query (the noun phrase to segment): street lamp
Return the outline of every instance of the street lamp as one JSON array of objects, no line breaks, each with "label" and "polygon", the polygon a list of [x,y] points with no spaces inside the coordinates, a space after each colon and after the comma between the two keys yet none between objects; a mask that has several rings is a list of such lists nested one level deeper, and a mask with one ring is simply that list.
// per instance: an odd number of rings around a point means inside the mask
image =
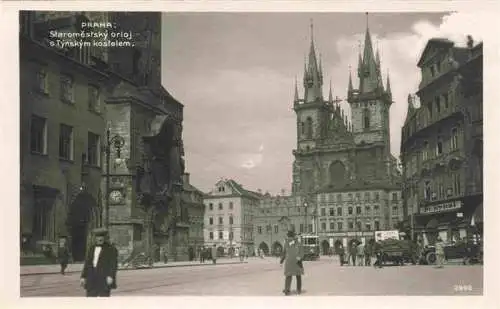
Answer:
[{"label": "street lamp", "polygon": [[306,200],[303,205],[305,210],[305,225],[304,230],[305,228],[305,233],[309,233],[308,232],[308,204]]},{"label": "street lamp", "polygon": [[110,182],[110,164],[111,150],[112,146],[115,149],[117,158],[116,159],[116,163],[118,164],[122,162],[121,155],[121,150],[126,142],[123,137],[117,134],[112,137],[111,136],[110,128],[108,124],[106,131],[106,144],[104,145],[104,149],[106,161],[106,167],[105,198],[105,227],[109,229],[109,214]]}]

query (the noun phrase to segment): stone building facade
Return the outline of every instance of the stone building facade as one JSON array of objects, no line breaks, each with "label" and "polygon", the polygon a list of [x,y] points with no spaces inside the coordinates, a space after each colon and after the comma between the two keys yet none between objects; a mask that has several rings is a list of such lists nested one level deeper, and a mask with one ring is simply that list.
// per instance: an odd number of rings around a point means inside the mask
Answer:
[{"label": "stone building facade", "polygon": [[199,254],[200,249],[204,247],[204,217],[205,207],[203,203],[203,192],[193,186],[190,182],[190,174],[186,172],[183,176],[183,180],[182,207],[181,207],[188,217],[189,229],[188,239],[185,243],[184,251],[187,258],[196,258]]},{"label": "stone building facade", "polygon": [[305,66],[303,83],[304,89],[303,99],[299,97],[299,90],[295,87],[294,108],[297,118],[297,147],[294,151],[292,194],[301,197],[301,203],[308,206],[310,218],[314,218],[315,231],[322,237],[321,241],[330,246],[359,237],[363,241],[373,236],[375,230],[393,229],[402,219],[401,186],[401,177],[396,158],[390,153],[389,111],[393,102],[389,77],[385,86],[382,81],[379,52],[374,53],[370,32],[367,27],[365,38],[363,55],[359,54],[358,71],[358,87],[355,89],[350,75],[346,98],[351,110],[350,120],[338,103],[342,100],[333,98],[331,87],[328,99],[324,99],[322,91],[323,83],[323,74],[321,62],[317,60],[314,42],[311,40],[308,62]]},{"label": "stone building facade", "polygon": [[[20,102],[21,124],[20,130],[21,144],[21,234],[23,252],[36,251],[41,248],[35,244],[42,242],[55,243],[60,236],[69,237],[69,246],[75,261],[81,261],[84,256],[90,230],[102,223],[102,209],[100,185],[102,161],[101,144],[105,135],[104,112],[105,98],[110,95],[115,84],[110,74],[97,70],[86,58],[83,62],[76,50],[56,50],[47,46],[43,40],[46,29],[53,26],[49,21],[38,21],[32,12],[20,12]],[[58,25],[70,29],[75,26],[70,18],[58,20]]]},{"label": "stone building facade", "polygon": [[429,39],[418,63],[422,77],[416,96],[409,95],[407,116],[402,132],[401,154],[403,167],[404,188],[403,192],[405,214],[408,218],[406,226],[412,233],[423,237],[425,241],[433,243],[437,234],[446,240],[468,237],[477,232],[482,235],[483,168],[482,103],[482,43],[474,45],[473,39],[469,37],[468,47],[459,47],[447,39]]},{"label": "stone building facade", "polygon": [[243,248],[249,253],[255,252],[254,241],[254,212],[258,207],[261,194],[254,192],[245,189],[235,181],[230,179],[222,179],[217,182],[212,190],[204,196],[205,211],[204,226],[204,239],[205,245],[210,247],[216,245],[220,255],[227,255],[232,252],[236,253],[239,248]]},{"label": "stone building facade", "polygon": [[[41,17],[33,12],[22,12],[21,17],[21,42],[30,48],[22,48],[21,90],[23,122],[37,127],[37,134],[30,134],[28,126],[22,126],[22,186],[22,234],[33,240],[53,240],[58,235],[69,234],[70,242],[80,244],[71,251],[81,260],[91,227],[109,224],[111,241],[117,246],[122,260],[139,251],[153,254],[154,243],[166,247],[171,258],[177,259],[177,247],[185,241],[189,234],[188,217],[181,214],[182,177],[184,169],[182,134],[183,105],[172,97],[161,85],[161,13],[142,12],[138,13],[113,12],[98,16],[99,21],[105,20],[121,26],[118,30],[135,33],[135,46],[131,48],[107,48],[99,52],[77,48],[48,48],[48,30],[54,30],[75,32],[92,14],[69,12]],[[59,153],[64,152],[64,160],[59,160],[54,141],[60,141]],[[34,220],[52,222],[41,224],[45,227],[31,226]],[[54,203],[60,203],[61,214],[52,210]],[[30,150],[30,142],[36,147],[35,156]],[[44,206],[35,207],[39,200]],[[64,128],[57,122],[64,122]],[[66,225],[64,232],[60,225]]]},{"label": "stone building facade", "polygon": [[[306,219],[310,226],[310,230],[313,230],[312,224],[312,220],[310,221],[305,217],[306,210],[300,202],[300,197],[296,197],[284,194],[283,190],[281,195],[273,196],[268,193],[264,194],[260,200],[259,206],[254,211],[254,241],[257,249],[261,249],[265,255],[278,255],[283,250],[283,243],[286,238],[286,234],[288,230],[293,230],[299,233],[303,233],[306,229]],[[312,215],[308,218],[312,219]]]}]

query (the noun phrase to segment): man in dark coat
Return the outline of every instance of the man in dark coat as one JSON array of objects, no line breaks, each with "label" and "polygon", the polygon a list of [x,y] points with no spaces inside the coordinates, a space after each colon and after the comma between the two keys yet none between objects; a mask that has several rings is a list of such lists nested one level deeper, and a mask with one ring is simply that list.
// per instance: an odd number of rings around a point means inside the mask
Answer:
[{"label": "man in dark coat", "polygon": [[294,231],[288,231],[287,235],[287,239],[285,240],[284,247],[280,261],[281,266],[284,262],[285,287],[283,291],[284,295],[289,295],[291,286],[292,278],[294,276],[296,277],[297,289],[297,294],[301,294],[302,290],[302,275],[304,274],[303,259],[304,254],[302,245],[296,236]]},{"label": "man in dark coat", "polygon": [[116,276],[118,265],[118,254],[117,250],[113,245],[109,243],[108,232],[107,230],[102,228],[94,230],[95,243],[90,247],[86,257],[81,276],[81,285],[85,288],[87,297],[109,297],[110,295],[111,289],[117,289]]}]

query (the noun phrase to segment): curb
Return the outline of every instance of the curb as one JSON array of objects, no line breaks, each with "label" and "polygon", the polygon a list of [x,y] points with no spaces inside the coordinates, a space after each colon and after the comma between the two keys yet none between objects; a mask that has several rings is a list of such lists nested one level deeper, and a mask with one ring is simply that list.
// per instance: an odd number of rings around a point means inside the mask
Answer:
[{"label": "curb", "polygon": [[[246,262],[230,262],[232,263],[226,262],[222,262],[215,264],[194,264],[168,265],[169,264],[157,266],[150,268],[145,267],[143,268],[118,268],[118,271],[123,271],[144,270],[148,270],[162,268],[186,267],[190,267],[211,266],[223,265],[240,264],[245,264],[249,262],[244,261]],[[20,274],[21,277],[25,276],[48,275],[58,275],[61,273],[58,271],[50,271],[52,272],[48,272],[30,273]],[[64,272],[67,274],[74,273],[79,273],[82,271],[80,270],[70,270],[72,271],[68,271]]]}]

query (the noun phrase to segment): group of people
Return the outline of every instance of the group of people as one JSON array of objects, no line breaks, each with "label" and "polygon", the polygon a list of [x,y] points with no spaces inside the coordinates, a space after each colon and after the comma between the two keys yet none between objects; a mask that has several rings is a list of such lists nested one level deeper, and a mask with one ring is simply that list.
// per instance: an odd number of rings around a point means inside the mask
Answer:
[{"label": "group of people", "polygon": [[215,244],[211,247],[201,247],[199,251],[200,263],[204,263],[207,261],[211,260],[213,264],[216,264],[217,256],[217,249]]},{"label": "group of people", "polygon": [[354,241],[350,245],[346,250],[341,243],[337,249],[337,253],[340,259],[340,265],[342,266],[346,264],[354,266],[372,266],[372,259],[375,255],[376,261],[373,266],[382,267],[382,255],[379,249],[378,251],[376,243],[370,244],[364,244],[360,242]]}]

